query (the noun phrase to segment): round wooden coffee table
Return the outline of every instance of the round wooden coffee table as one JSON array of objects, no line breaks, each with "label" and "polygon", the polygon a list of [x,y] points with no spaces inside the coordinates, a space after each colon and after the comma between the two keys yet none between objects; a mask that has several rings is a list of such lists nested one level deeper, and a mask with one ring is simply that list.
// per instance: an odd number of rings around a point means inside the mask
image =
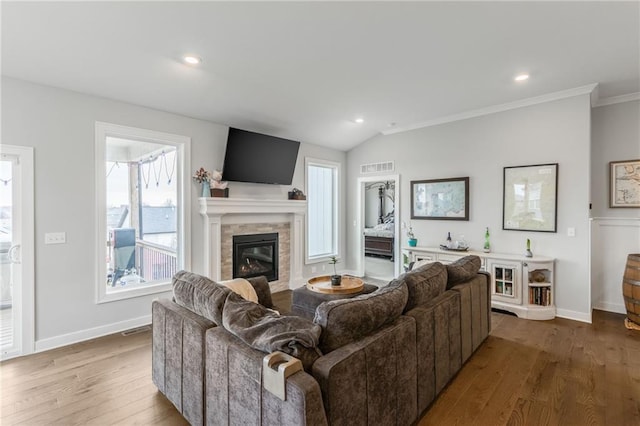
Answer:
[{"label": "round wooden coffee table", "polygon": [[363,280],[359,278],[346,275],[343,275],[341,279],[341,284],[338,286],[331,286],[331,276],[327,275],[312,278],[308,280],[306,287],[310,290],[318,293],[329,294],[348,294],[357,293],[363,290],[364,284]]}]

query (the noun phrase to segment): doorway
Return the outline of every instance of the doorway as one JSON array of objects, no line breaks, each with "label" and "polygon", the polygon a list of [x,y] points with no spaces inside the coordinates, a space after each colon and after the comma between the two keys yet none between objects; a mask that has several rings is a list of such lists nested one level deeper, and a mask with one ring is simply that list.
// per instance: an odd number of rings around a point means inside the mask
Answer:
[{"label": "doorway", "polygon": [[0,360],[28,354],[34,351],[34,195],[33,148],[5,145],[0,145]]},{"label": "doorway", "polygon": [[358,242],[358,274],[367,278],[369,282],[381,284],[385,284],[393,278],[399,275],[400,267],[399,210],[400,202],[399,175],[386,175],[382,176],[363,177],[358,179],[358,211],[356,225],[359,235]]}]

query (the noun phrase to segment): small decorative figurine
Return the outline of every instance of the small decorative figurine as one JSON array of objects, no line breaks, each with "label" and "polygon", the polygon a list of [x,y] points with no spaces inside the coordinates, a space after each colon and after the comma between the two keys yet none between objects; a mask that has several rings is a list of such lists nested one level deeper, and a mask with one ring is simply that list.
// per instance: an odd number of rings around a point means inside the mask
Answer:
[{"label": "small decorative figurine", "polygon": [[527,239],[526,248],[527,246],[526,250],[525,257],[533,257],[533,254],[530,249],[530,239]]}]

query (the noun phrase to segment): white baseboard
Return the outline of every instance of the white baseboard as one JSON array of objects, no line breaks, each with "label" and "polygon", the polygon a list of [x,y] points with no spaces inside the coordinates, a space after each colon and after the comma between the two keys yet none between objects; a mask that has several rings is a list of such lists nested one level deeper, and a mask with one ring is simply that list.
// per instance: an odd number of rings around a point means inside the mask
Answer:
[{"label": "white baseboard", "polygon": [[626,309],[624,305],[624,304],[615,303],[607,302],[599,302],[595,304],[593,308],[599,310],[616,313],[626,314]]},{"label": "white baseboard", "polygon": [[40,352],[64,346],[119,332],[146,325],[151,324],[152,320],[151,314],[144,316],[111,324],[78,331],[35,341],[35,352]]},{"label": "white baseboard", "polygon": [[556,312],[556,316],[562,318],[579,321],[581,322],[592,323],[592,317],[591,312],[587,313],[557,308]]}]

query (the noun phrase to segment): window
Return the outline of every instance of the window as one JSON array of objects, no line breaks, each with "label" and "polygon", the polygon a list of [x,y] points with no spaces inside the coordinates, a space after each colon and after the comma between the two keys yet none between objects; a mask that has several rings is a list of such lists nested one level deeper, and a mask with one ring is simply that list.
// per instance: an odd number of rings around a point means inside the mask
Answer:
[{"label": "window", "polygon": [[308,211],[307,218],[307,263],[324,261],[331,256],[338,256],[338,212],[339,164],[333,162],[306,158],[305,162]]},{"label": "window", "polygon": [[170,290],[170,280],[176,271],[189,268],[187,234],[183,231],[188,228],[186,210],[188,195],[185,185],[189,182],[188,165],[190,138],[186,137],[104,123],[96,123],[97,241],[97,303],[121,299]]}]

